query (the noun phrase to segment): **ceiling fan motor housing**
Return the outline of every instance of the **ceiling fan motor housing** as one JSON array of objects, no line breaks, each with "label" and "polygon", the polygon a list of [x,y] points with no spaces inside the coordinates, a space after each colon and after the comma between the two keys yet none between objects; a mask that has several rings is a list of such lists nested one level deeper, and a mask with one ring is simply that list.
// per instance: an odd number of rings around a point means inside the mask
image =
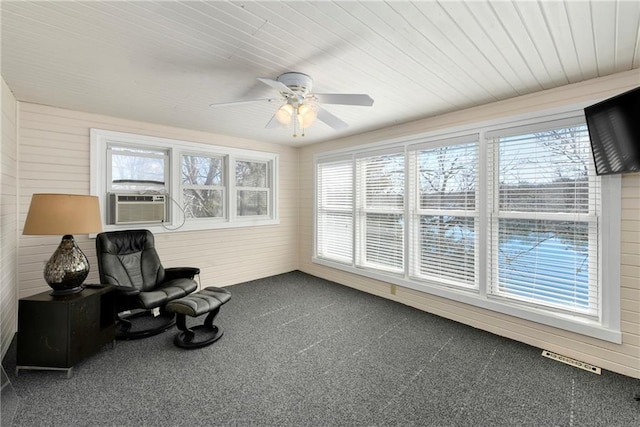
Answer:
[{"label": "ceiling fan motor housing", "polygon": [[277,81],[281,82],[288,87],[299,96],[305,97],[312,89],[313,83],[313,79],[309,76],[305,74],[296,72],[288,72],[284,73],[277,77]]}]

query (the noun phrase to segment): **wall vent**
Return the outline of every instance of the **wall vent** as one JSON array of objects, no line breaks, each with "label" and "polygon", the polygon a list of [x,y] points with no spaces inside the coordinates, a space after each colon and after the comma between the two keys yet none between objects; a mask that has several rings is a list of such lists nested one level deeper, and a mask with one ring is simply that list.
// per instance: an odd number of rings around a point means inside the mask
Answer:
[{"label": "wall vent", "polygon": [[587,363],[551,352],[547,350],[543,350],[542,353],[543,356],[566,364],[600,375],[601,373],[601,368],[592,365]]}]

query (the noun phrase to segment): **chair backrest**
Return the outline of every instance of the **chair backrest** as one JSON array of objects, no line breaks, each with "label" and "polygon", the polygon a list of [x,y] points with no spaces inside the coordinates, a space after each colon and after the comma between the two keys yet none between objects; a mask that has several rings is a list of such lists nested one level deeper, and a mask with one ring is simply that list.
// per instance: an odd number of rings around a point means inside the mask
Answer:
[{"label": "chair backrest", "polygon": [[164,281],[165,272],[155,248],[153,234],[148,230],[126,230],[122,231],[104,232],[97,235],[96,242],[96,250],[99,269],[100,281],[103,284],[132,287],[141,291],[148,291],[154,289],[157,284]]}]

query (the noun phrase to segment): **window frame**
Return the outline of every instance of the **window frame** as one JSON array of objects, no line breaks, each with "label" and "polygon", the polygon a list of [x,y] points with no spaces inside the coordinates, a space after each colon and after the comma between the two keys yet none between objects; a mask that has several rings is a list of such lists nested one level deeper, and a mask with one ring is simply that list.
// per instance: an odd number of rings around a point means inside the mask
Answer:
[{"label": "window frame", "polygon": [[[169,220],[163,224],[153,223],[134,225],[146,228],[155,233],[255,226],[279,224],[278,207],[278,154],[266,152],[234,148],[195,142],[90,128],[90,194],[99,197],[104,232],[131,228],[133,224],[106,224],[106,215],[108,207],[107,182],[109,171],[107,160],[107,147],[115,145],[152,149],[168,152],[168,163],[165,167],[169,169],[169,179],[164,186],[169,196]],[[224,217],[198,218],[184,218],[180,206],[183,204],[181,170],[182,155],[197,155],[223,158],[225,168],[223,182],[226,186],[224,194],[226,207]],[[232,214],[235,204],[235,176],[229,176],[233,162],[237,158],[253,161],[266,162],[268,166],[268,181],[271,187],[268,199],[269,215],[262,216],[240,217]]]},{"label": "window frame", "polygon": [[[406,201],[406,155],[403,159],[402,171],[403,190],[402,207],[369,206],[367,202],[367,180],[363,177],[364,171],[368,164],[364,159],[369,159],[389,157],[406,154],[402,149],[380,150],[362,152],[355,156],[354,192],[354,241],[353,245],[355,252],[354,266],[365,269],[384,272],[396,275],[402,275],[406,268]],[[402,243],[400,248],[402,261],[400,267],[387,266],[367,260],[368,244],[368,215],[382,215],[399,216],[402,222]],[[364,194],[359,198],[358,191],[364,190]],[[362,239],[358,239],[359,236],[366,236]]]},{"label": "window frame", "polygon": [[[318,218],[328,218],[332,216],[342,216],[347,217],[348,230],[348,234],[350,241],[347,248],[350,255],[348,260],[339,255],[333,256],[329,256],[330,250],[326,247],[330,239],[320,240],[316,232],[314,235],[314,251],[322,246],[321,253],[327,255],[323,258],[339,263],[353,264],[354,258],[353,233],[354,235],[354,202],[353,198],[355,182],[354,175],[355,175],[354,164],[352,155],[347,156],[327,157],[318,162],[314,170],[315,196],[314,200],[317,207],[314,218],[318,228],[326,223]],[[351,196],[351,200],[348,207],[343,207],[338,204],[333,204],[329,203],[326,197],[318,203],[317,194],[319,185],[326,186],[323,182],[320,167],[322,165],[336,165],[341,164],[347,165],[349,182],[347,187]],[[335,233],[340,234],[339,231],[331,230]]]},{"label": "window frame", "polygon": [[[271,164],[267,161],[254,158],[231,156],[229,164],[233,164],[233,168],[229,167],[229,174],[230,180],[229,184],[230,191],[233,195],[233,210],[230,210],[230,216],[234,218],[241,218],[244,220],[268,218],[271,214],[271,203],[268,204],[267,210],[267,214],[261,215],[240,215],[238,212],[238,207],[237,203],[238,197],[240,191],[267,191],[267,200],[270,200],[272,189]],[[256,163],[261,163],[265,164],[266,172],[265,181],[266,187],[257,187],[238,186],[237,181],[236,169],[239,162]],[[230,179],[232,175],[234,179]]]},{"label": "window frame", "polygon": [[[493,267],[489,273],[491,278],[487,291],[495,298],[504,298],[518,301],[522,304],[527,304],[528,298],[519,298],[499,289],[500,268],[498,259],[500,228],[501,220],[510,221],[528,220],[533,221],[573,221],[586,225],[588,242],[594,239],[598,242],[603,238],[597,227],[602,213],[602,205],[600,201],[602,196],[601,180],[596,176],[591,153],[587,151],[585,159],[589,167],[587,212],[559,212],[517,209],[513,210],[500,209],[500,186],[499,182],[501,161],[500,156],[500,138],[519,137],[540,132],[544,132],[580,126],[586,128],[582,131],[583,137],[589,138],[584,118],[576,117],[569,119],[545,121],[537,124],[505,128],[487,133],[488,151],[493,157],[494,173],[488,184],[490,191],[494,195],[491,199],[493,204],[490,208],[490,221],[489,228],[496,231],[489,234],[489,250],[493,257],[491,263]],[[583,310],[583,316],[597,319],[600,313],[601,295],[597,295],[597,305],[595,311]],[[589,258],[597,261],[599,249],[588,244]],[[559,312],[566,311],[570,315],[581,310],[572,311],[556,304],[555,310]],[[595,278],[596,284],[595,288],[599,292],[598,278]],[[540,302],[528,302],[533,305],[545,305]],[[555,306],[551,303],[546,304],[550,306]]]},{"label": "window frame", "polygon": [[[449,286],[459,289],[479,289],[479,278],[480,270],[479,255],[482,250],[479,228],[481,213],[481,199],[479,195],[481,187],[480,177],[482,166],[480,162],[480,137],[478,133],[471,133],[451,138],[442,138],[424,143],[414,144],[407,147],[407,157],[410,164],[410,171],[408,179],[410,196],[409,204],[411,213],[410,222],[412,235],[410,235],[413,252],[411,256],[411,263],[409,267],[409,278],[413,280],[438,283],[440,285]],[[440,282],[431,275],[424,275],[420,273],[421,265],[420,225],[422,216],[453,216],[473,219],[475,236],[474,243],[474,282],[471,286],[462,284],[451,279],[444,279],[440,278]],[[422,207],[421,202],[422,198],[420,185],[419,164],[421,152],[433,149],[462,146],[463,145],[470,145],[475,147],[476,154],[475,191],[474,209],[439,209]]]},{"label": "window frame", "polygon": [[[226,182],[228,173],[227,156],[221,153],[216,155],[212,152],[205,153],[201,152],[192,152],[184,151],[179,154],[180,162],[179,199],[180,206],[185,206],[184,193],[186,189],[197,190],[217,190],[222,192],[222,216],[212,217],[192,217],[187,220],[191,221],[209,221],[224,222],[228,216],[228,186]],[[182,162],[185,156],[215,158],[219,158],[222,163],[223,175],[221,181],[222,181],[221,185],[191,184],[185,184],[182,179]]]},{"label": "window frame", "polygon": [[[426,281],[420,281],[410,277],[407,269],[402,277],[357,267],[352,263],[340,263],[323,258],[317,254],[317,182],[314,181],[314,242],[312,262],[325,266],[399,286],[408,288],[504,314],[619,344],[622,338],[620,319],[620,238],[621,180],[619,175],[599,176],[602,188],[601,203],[604,209],[599,222],[598,284],[601,295],[599,318],[593,319],[539,307],[532,307],[492,297],[487,292],[489,272],[487,267],[489,259],[484,248],[489,248],[489,207],[487,199],[489,194],[488,157],[488,133],[508,127],[532,125],[547,121],[581,118],[584,124],[583,105],[574,105],[558,109],[542,111],[497,119],[382,141],[314,154],[315,179],[317,179],[317,164],[325,158],[350,155],[354,157],[362,153],[376,149],[404,148],[405,154],[411,145],[436,143],[440,140],[459,137],[471,133],[479,133],[479,185],[477,207],[480,219],[478,244],[481,249],[478,254],[480,285],[478,289],[458,289]],[[405,247],[410,244],[412,237],[408,230],[412,227],[406,226]],[[409,204],[405,202],[406,218],[410,218]],[[405,253],[407,264],[414,254]],[[405,197],[414,190],[405,191]]]},{"label": "window frame", "polygon": [[[129,156],[134,157],[163,159],[164,163],[164,170],[163,175],[164,182],[162,186],[165,187],[170,180],[169,156],[167,150],[157,149],[153,147],[144,147],[151,151],[157,151],[159,154],[151,155],[145,155],[132,152]],[[114,151],[112,147],[141,149],[142,147],[129,144],[118,144],[108,143],[106,157],[107,165],[113,165],[113,157]],[[123,190],[113,189],[113,169],[108,167],[106,169],[107,179],[106,177],[107,192],[111,192],[115,193],[121,191],[127,193],[135,190]]]}]

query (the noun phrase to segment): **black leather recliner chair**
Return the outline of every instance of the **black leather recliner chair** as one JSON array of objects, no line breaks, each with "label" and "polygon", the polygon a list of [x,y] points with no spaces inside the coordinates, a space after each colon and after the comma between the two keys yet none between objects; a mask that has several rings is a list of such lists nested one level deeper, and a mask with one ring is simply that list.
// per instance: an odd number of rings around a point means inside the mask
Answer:
[{"label": "black leather recliner chair", "polygon": [[[96,240],[96,250],[101,283],[116,286],[116,304],[118,315],[116,330],[116,339],[135,339],[155,335],[164,331],[175,325],[175,314],[164,311],[169,301],[186,296],[197,289],[197,284],[194,278],[201,270],[191,267],[163,268],[154,245],[154,236],[149,230],[127,230],[123,231],[105,232],[98,234]],[[145,326],[134,328],[131,320],[143,316],[148,318],[135,322]],[[155,308],[159,310],[159,316],[150,316]]]}]

